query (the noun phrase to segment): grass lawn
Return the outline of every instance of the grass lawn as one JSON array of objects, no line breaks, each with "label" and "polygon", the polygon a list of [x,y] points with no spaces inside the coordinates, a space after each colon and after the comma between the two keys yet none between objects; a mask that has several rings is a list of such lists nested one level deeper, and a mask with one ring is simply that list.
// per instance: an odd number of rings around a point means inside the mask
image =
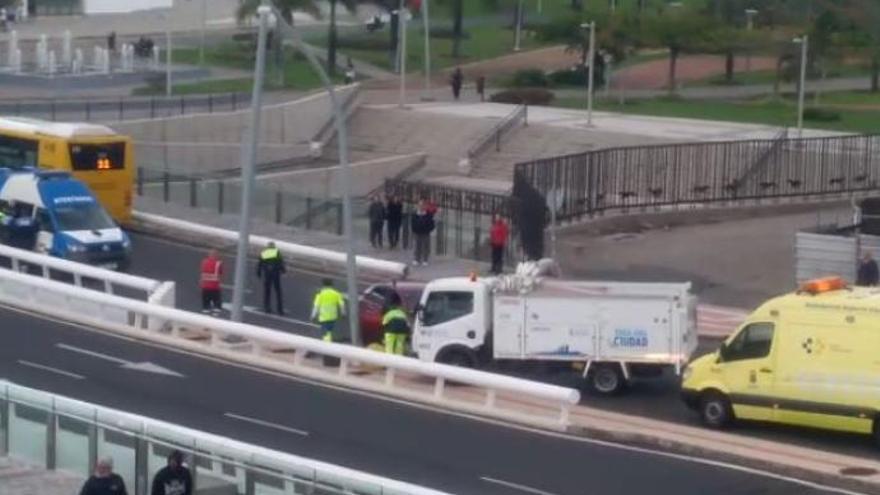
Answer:
[{"label": "grass lawn", "polygon": [[[658,98],[647,100],[634,100],[621,106],[616,102],[600,100],[597,104],[598,109],[608,111],[633,114],[713,120],[792,127],[796,125],[796,105],[791,100],[758,100],[739,102],[728,102],[678,99],[674,98]],[[859,133],[880,133],[880,111],[864,110],[836,110],[841,118],[833,122],[805,120],[805,127]],[[582,98],[563,98],[555,101],[553,105],[581,109],[585,106]]]},{"label": "grass lawn", "polygon": [[[735,74],[733,85],[744,85],[773,84],[776,77],[775,71],[771,70],[761,70],[744,73],[739,73]],[[826,76],[827,78],[856,77],[867,77],[870,73],[869,68],[859,65],[847,65],[836,67],[830,70]],[[690,82],[689,85],[696,86],[722,86],[731,84],[726,81],[724,74],[698,81]],[[810,79],[808,83],[819,79]]]},{"label": "grass lawn", "polygon": [[[181,84],[177,84],[173,85],[173,94],[178,95],[205,94],[216,93],[250,93],[252,89],[253,83],[252,79],[246,78],[241,79],[214,79],[201,82]],[[140,87],[133,90],[133,95],[137,96],[160,95],[164,95],[164,88],[152,87]]]}]

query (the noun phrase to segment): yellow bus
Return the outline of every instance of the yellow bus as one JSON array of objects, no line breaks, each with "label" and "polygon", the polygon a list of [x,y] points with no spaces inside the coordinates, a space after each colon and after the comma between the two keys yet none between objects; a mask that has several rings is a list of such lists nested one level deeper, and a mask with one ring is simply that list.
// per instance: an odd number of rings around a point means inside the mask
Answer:
[{"label": "yellow bus", "polygon": [[60,123],[28,118],[6,117],[0,119],[0,167],[17,169],[29,167],[66,171],[87,185],[115,220],[120,223],[127,223],[131,217],[134,174],[132,138],[117,133],[106,126],[87,123]]}]

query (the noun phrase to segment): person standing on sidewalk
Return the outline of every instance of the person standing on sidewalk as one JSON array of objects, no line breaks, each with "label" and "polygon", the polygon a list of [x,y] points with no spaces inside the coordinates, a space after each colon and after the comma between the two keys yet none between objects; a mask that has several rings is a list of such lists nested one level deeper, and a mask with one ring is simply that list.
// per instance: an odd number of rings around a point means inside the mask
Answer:
[{"label": "person standing on sidewalk", "polygon": [[200,268],[200,285],[202,301],[202,313],[217,315],[222,311],[221,282],[223,272],[223,265],[216,250],[211,249],[205,258],[201,261]]},{"label": "person standing on sidewalk", "polygon": [[286,266],[279,249],[278,250],[274,242],[269,242],[266,248],[261,252],[259,261],[257,267],[257,277],[262,279],[263,283],[263,304],[265,313],[271,313],[271,294],[273,287],[276,294],[277,308],[279,315],[284,315],[283,304],[283,298],[281,284],[281,277],[286,271]]},{"label": "person standing on sidewalk", "polygon": [[503,271],[504,257],[504,252],[508,241],[509,233],[509,227],[502,217],[496,213],[493,217],[493,222],[490,231],[490,240],[492,265],[491,272],[496,275],[500,275]]},{"label": "person standing on sidewalk", "polygon": [[113,472],[113,459],[109,457],[105,457],[98,460],[95,466],[94,474],[86,480],[80,491],[80,495],[128,495],[124,481],[121,476]]},{"label": "person standing on sidewalk", "polygon": [[387,226],[389,246],[390,249],[396,249],[398,245],[400,237],[400,232],[403,220],[403,205],[401,200],[394,196],[390,196],[387,203],[386,210]]},{"label": "person standing on sidewalk", "polygon": [[419,202],[418,209],[412,217],[411,224],[411,229],[415,238],[415,248],[413,265],[418,265],[427,266],[430,253],[430,237],[435,227],[434,216],[428,211],[426,201],[423,200]]},{"label": "person standing on sidewalk", "polygon": [[880,281],[880,272],[877,263],[874,259],[871,251],[865,251],[862,259],[859,263],[856,285],[861,286],[877,286]]},{"label": "person standing on sidewalk", "polygon": [[383,246],[383,233],[386,216],[386,210],[381,198],[378,194],[372,197],[371,203],[368,209],[368,214],[370,225],[370,240],[371,244],[374,249],[381,249]]},{"label": "person standing on sidewalk", "polygon": [[385,352],[389,354],[404,355],[405,351],[406,342],[410,332],[410,327],[406,313],[402,308],[402,302],[401,298],[397,293],[393,293],[389,298],[387,310],[383,313],[382,326],[384,337]]},{"label": "person standing on sidewalk", "polygon": [[450,78],[450,83],[455,101],[459,100],[461,91],[463,85],[464,77],[462,72],[460,68],[456,68]]},{"label": "person standing on sidewalk", "polygon": [[183,453],[175,449],[167,458],[167,465],[159,470],[155,475],[152,484],[151,495],[193,495],[193,485],[192,476],[190,470],[183,465]]},{"label": "person standing on sidewalk", "polygon": [[479,97],[481,102],[485,102],[485,91],[486,77],[481,75],[477,78],[476,83],[476,91]]},{"label": "person standing on sidewalk", "polygon": [[322,339],[326,342],[333,342],[333,334],[338,320],[345,315],[345,301],[343,295],[338,291],[334,289],[332,279],[325,278],[322,284],[322,288],[316,295],[314,300],[311,318],[318,321],[323,333]]}]

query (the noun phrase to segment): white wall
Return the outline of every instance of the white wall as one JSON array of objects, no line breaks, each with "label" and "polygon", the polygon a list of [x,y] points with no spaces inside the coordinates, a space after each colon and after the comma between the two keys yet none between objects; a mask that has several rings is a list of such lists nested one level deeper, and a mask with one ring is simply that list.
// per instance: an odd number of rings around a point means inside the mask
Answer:
[{"label": "white wall", "polygon": [[83,0],[84,13],[91,14],[126,13],[144,9],[165,8],[171,8],[173,5],[173,0]]}]

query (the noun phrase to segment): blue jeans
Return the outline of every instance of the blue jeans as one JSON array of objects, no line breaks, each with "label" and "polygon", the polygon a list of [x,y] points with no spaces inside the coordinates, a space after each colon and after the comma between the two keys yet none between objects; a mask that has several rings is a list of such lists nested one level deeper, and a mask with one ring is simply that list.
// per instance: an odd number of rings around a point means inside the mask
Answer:
[{"label": "blue jeans", "polygon": [[323,340],[327,342],[333,342],[333,333],[335,329],[336,321],[327,321],[325,322],[321,322],[320,325],[322,332],[323,336]]}]

